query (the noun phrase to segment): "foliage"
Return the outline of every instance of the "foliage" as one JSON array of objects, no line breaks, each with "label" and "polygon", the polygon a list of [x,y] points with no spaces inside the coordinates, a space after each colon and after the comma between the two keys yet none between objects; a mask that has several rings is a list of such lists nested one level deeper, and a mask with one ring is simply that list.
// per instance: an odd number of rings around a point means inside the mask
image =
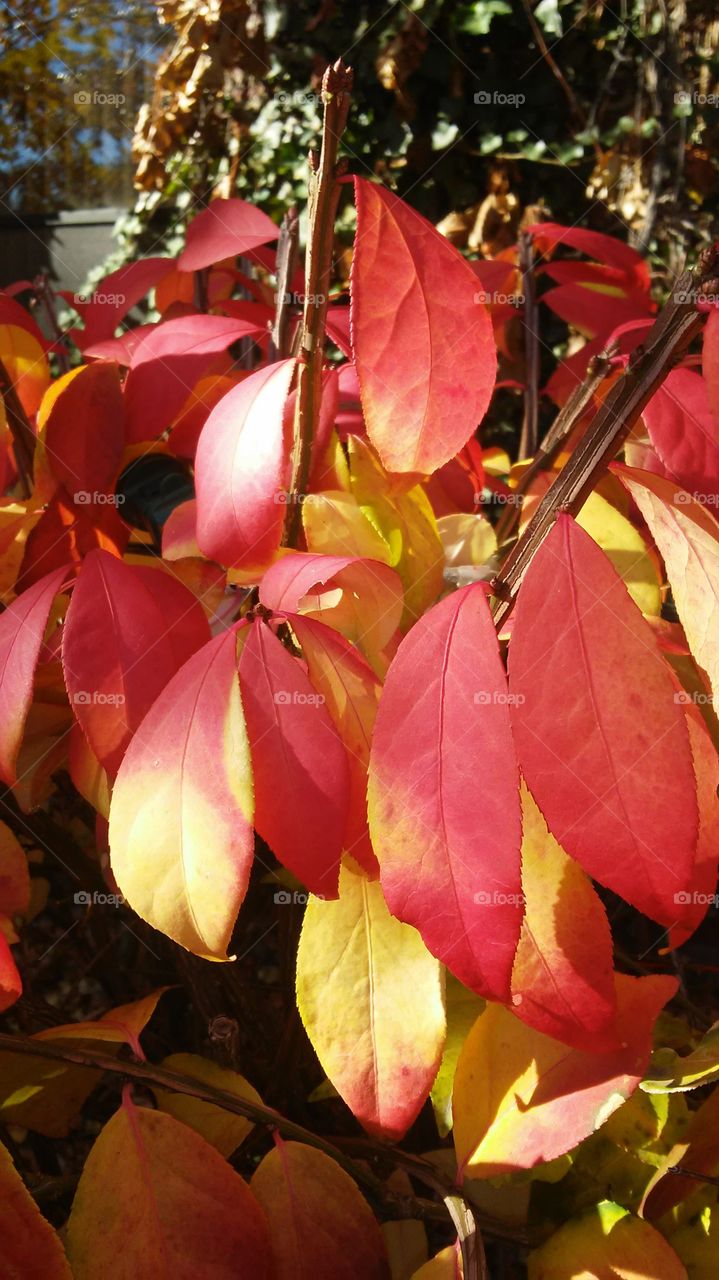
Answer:
[{"label": "foliage", "polygon": [[[349,83],[340,65],[323,82],[328,122],[313,184],[307,267],[282,278],[291,231],[240,199],[215,201],[192,222],[181,255],[133,261],[78,306],[77,326],[51,343],[10,294],[0,296],[0,369],[4,390],[0,580],[0,775],[5,786],[0,834],[0,983],[7,1033],[0,1035],[1,1202],[16,1205],[17,1233],[0,1231],[0,1268],[52,1276],[391,1277],[502,1274],[503,1257],[536,1280],[625,1274],[655,1280],[712,1275],[717,1251],[717,1012],[704,980],[719,858],[718,731],[712,700],[718,676],[719,502],[719,320],[714,253],[678,282],[657,322],[647,262],[621,240],[555,223],[538,223],[497,257],[471,262],[389,189],[355,176],[356,236],[349,295],[324,292],[342,170],[333,163]],[[554,434],[512,458],[487,441],[482,423],[497,393],[545,410]],[[574,344],[541,387],[531,379],[532,306],[573,332]],[[147,465],[196,489],[169,514],[138,501],[139,477]],[[132,306],[151,292],[158,322],[131,327]],[[65,988],[52,976],[77,945]],[[82,363],[60,374],[71,346]]]}]

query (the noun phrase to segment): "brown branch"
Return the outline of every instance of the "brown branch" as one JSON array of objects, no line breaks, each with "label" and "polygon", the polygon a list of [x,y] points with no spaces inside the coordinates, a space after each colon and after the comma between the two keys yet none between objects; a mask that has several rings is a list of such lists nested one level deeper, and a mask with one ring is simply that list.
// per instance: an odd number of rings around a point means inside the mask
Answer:
[{"label": "brown branch", "polygon": [[623,376],[615,384],[570,458],[549,489],[492,583],[492,590],[499,602],[495,612],[495,625],[499,631],[511,612],[522,580],[533,558],[550,532],[559,513],[577,514],[623,444],[649,400],[677,361],[703,328],[704,316],[696,310],[696,299],[704,292],[719,291],[719,282],[712,279],[719,255],[713,248],[703,251],[694,270],[685,271],[676,284],[673,294],[650,330],[645,344],[633,352]]},{"label": "brown branch", "polygon": [[[212,1104],[282,1134],[287,1138],[312,1146],[322,1151],[342,1167],[349,1175],[381,1204],[389,1216],[396,1218],[419,1218],[446,1223],[446,1212],[440,1206],[412,1196],[403,1196],[388,1190],[384,1183],[363,1165],[349,1158],[338,1146],[285,1117],[273,1109],[241,1098],[230,1092],[153,1064],[119,1060],[111,1055],[84,1049],[74,1049],[64,1042],[39,1041],[25,1037],[0,1033],[0,1051],[41,1058],[105,1072],[150,1088],[159,1087]],[[373,1156],[399,1163],[392,1148],[367,1141]],[[457,1197],[456,1188],[436,1175],[436,1185],[446,1205],[448,1196]]]},{"label": "brown branch", "polygon": [[321,155],[310,154],[308,214],[308,237],[305,268],[305,296],[298,361],[297,394],[295,419],[292,494],[294,499],[289,513],[286,540],[290,547],[296,543],[301,521],[301,499],[306,492],[310,473],[312,446],[318,425],[321,401],[325,326],[332,266],[335,221],[339,196],[337,152],[349,111],[352,71],[340,60],[326,69],[322,84],[324,110]]},{"label": "brown branch", "polygon": [[295,272],[298,254],[299,232],[299,220],[297,210],[294,206],[284,215],[281,225],[277,251],[275,276],[276,284],[275,314],[271,337],[271,344],[270,360],[284,359],[289,353],[288,339],[289,325],[292,309],[291,283]]},{"label": "brown branch", "polygon": [[522,291],[524,299],[523,325],[525,356],[525,377],[524,414],[518,456],[520,461],[535,454],[538,443],[540,354],[539,343],[539,321],[534,270],[534,253],[532,237],[528,231],[521,231],[519,238],[519,267],[522,279]]},{"label": "brown branch", "polygon": [[542,57],[561,86],[565,95],[575,122],[583,127],[585,123],[585,118],[577,99],[572,89],[552,55],[547,45],[543,34],[528,0],[522,0],[523,6],[529,22],[533,35]]},{"label": "brown branch", "polygon": [[521,499],[537,475],[550,467],[564,443],[569,437],[590,405],[597,390],[610,371],[612,361],[617,354],[618,344],[609,345],[589,361],[584,379],[576,386],[559,412],[529,465],[522,473],[513,494],[517,501],[506,508],[495,529],[497,541],[500,546],[509,538],[518,519],[521,508]]}]

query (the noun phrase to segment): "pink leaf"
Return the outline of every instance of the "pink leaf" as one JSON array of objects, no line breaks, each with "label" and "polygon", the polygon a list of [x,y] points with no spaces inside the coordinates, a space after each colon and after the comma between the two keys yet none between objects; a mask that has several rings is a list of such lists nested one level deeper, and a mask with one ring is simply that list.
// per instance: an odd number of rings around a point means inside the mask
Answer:
[{"label": "pink leaf", "polygon": [[254,206],[239,198],[226,199],[216,199],[189,224],[186,237],[186,246],[178,261],[179,268],[184,271],[194,271],[203,269],[227,258],[238,256],[278,238],[278,229],[266,214]]}]

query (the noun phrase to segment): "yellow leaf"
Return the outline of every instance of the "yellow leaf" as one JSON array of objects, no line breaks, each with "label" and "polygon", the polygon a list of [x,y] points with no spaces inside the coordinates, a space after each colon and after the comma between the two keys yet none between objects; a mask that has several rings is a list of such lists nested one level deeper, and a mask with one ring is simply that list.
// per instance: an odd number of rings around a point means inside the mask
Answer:
[{"label": "yellow leaf", "polygon": [[458,1245],[452,1245],[443,1249],[414,1273],[411,1280],[462,1280],[464,1273],[460,1251]]},{"label": "yellow leaf", "polygon": [[398,477],[390,477],[369,447],[357,437],[350,437],[349,443],[352,492],[362,511],[389,548],[389,564],[396,569],[404,587],[405,602],[401,629],[405,630],[433,604],[442,590],[444,554],[432,506],[421,484],[406,488],[406,482]]},{"label": "yellow leaf", "polygon": [[[160,1109],[192,1128],[227,1158],[239,1147],[253,1127],[253,1122],[217,1106],[181,1093],[152,1086]],[[161,1064],[163,1068],[192,1078],[235,1095],[239,1099],[262,1105],[260,1095],[246,1079],[238,1073],[200,1056],[188,1053],[179,1053],[168,1056]]]},{"label": "yellow leaf", "polygon": [[376,559],[390,565],[391,553],[385,540],[377,529],[363,513],[355,497],[347,493],[327,490],[307,497],[302,509],[303,523],[308,550],[314,553],[364,557]]},{"label": "yellow leaf", "polygon": [[390,916],[378,881],[371,882],[345,865],[341,870],[338,900],[326,901],[311,897],[305,913],[297,960],[297,1000],[302,1019],[324,1071],[357,1118],[370,1133],[397,1139],[411,1126],[428,1094],[440,1061],[445,1035],[442,973],[440,963],[428,952],[417,930]]},{"label": "yellow leaf", "polygon": [[619,574],[624,580],[630,595],[642,612],[649,615],[658,616],[661,610],[661,591],[656,567],[648,551],[646,543],[639,532],[624,515],[597,493],[591,493],[577,517],[577,522],[605,552]]},{"label": "yellow leaf", "polygon": [[542,1246],[529,1255],[528,1280],[687,1280],[687,1272],[672,1248],[655,1229],[619,1205],[604,1201],[588,1213],[565,1224]]},{"label": "yellow leaf", "polygon": [[445,1137],[452,1129],[452,1096],[455,1072],[461,1049],[471,1028],[487,1004],[484,1000],[465,987],[452,974],[446,972],[446,1001],[447,1035],[440,1067],[432,1087],[431,1097],[440,1136]]}]

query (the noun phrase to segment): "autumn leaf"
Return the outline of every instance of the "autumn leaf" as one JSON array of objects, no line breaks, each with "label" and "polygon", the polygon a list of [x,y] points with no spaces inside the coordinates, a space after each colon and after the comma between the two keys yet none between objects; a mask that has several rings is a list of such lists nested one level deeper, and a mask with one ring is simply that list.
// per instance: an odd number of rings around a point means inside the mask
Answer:
[{"label": "autumn leaf", "polygon": [[302,1019],[323,1070],[367,1132],[396,1141],[407,1131],[426,1099],[441,1059],[445,1030],[441,966],[428,952],[417,932],[390,916],[379,884],[346,865],[342,868],[337,902],[310,898],[305,914],[297,959],[297,1001]]},{"label": "autumn leaf", "polygon": [[290,622],[308,666],[308,673],[313,686],[321,696],[346,750],[349,775],[349,795],[343,852],[351,854],[372,877],[378,874],[378,864],[371,846],[367,823],[366,790],[371,741],[381,690],[381,683],[359,652],[338,632],[315,619],[293,615]]},{"label": "autumn leaf", "polygon": [[52,604],[67,576],[67,569],[63,566],[46,575],[20,595],[0,616],[0,722],[4,728],[0,740],[0,777],[10,787],[16,782],[16,763],[32,698],[34,677]]},{"label": "autumn leaf", "polygon": [[136,913],[189,950],[208,958],[224,960],[236,917],[246,891],[253,855],[253,807],[250,757],[237,677],[235,631],[222,633],[196,652],[168,683],[148,713],[126,752],[114,787],[110,813],[110,854],[112,869],[121,892]]},{"label": "autumn leaf", "polygon": [[39,443],[36,452],[35,466],[37,474],[38,454],[43,453],[49,470],[68,493],[82,500],[98,492],[107,493],[115,481],[123,453],[125,428],[125,412],[118,366],[110,361],[99,361],[73,370],[55,381],[45,394],[38,416]]},{"label": "autumn leaf", "polygon": [[528,1258],[528,1280],[575,1280],[580,1275],[588,1280],[665,1280],[687,1280],[687,1271],[672,1248],[658,1231],[620,1205],[605,1200],[587,1213],[566,1223]]},{"label": "autumn leaf", "polygon": [[682,918],[682,897],[692,879],[698,832],[696,789],[688,732],[672,674],[664,661],[653,632],[627,594],[626,587],[592,539],[570,517],[561,515],[529,567],[518,596],[509,655],[509,681],[512,723],[521,769],[554,837],[589,874],[655,920],[670,926]]},{"label": "autumn leaf", "polygon": [[268,216],[259,209],[240,198],[224,199],[216,198],[190,222],[187,231],[185,248],[179,258],[179,266],[182,271],[198,271],[224,259],[244,254],[277,238],[278,229]]},{"label": "autumn leaf", "polygon": [[371,753],[368,807],[372,844],[380,864],[382,885],[391,913],[419,930],[427,946],[464,984],[478,993],[496,999],[508,999],[512,966],[522,918],[519,780],[510,725],[506,679],[484,590],[476,584],[450,595],[422,618],[403,641],[388,674],[377,718]]},{"label": "autumn leaf", "polygon": [[[224,1156],[229,1157],[241,1144],[254,1127],[252,1121],[215,1105],[179,1092],[152,1085],[159,1108],[198,1133]],[[250,1083],[239,1073],[201,1056],[189,1053],[175,1053],[164,1059],[161,1065],[163,1069],[190,1077],[202,1083],[235,1095],[238,1099],[262,1105],[262,1099]]]},{"label": "autumn leaf", "polygon": [[615,979],[618,1008],[616,1025],[620,1048],[609,1053],[597,1054],[573,1049],[529,1027],[500,1005],[492,1004],[478,1018],[463,1047],[456,1069],[454,1091],[454,1138],[459,1170],[473,1178],[489,1178],[516,1169],[531,1169],[569,1151],[601,1125],[637,1089],[649,1059],[653,1024],[660,1009],[676,991],[676,980],[663,975],[639,979],[617,974]]},{"label": "autumn leaf", "polygon": [[517,1016],[533,1028],[577,1048],[598,1054],[617,1047],[612,939],[605,909],[585,872],[564,851],[549,832],[542,815],[527,788],[522,788],[522,882],[525,912],[512,974],[512,1007]]},{"label": "autumn leaf", "polygon": [[477,279],[466,261],[426,219],[385,188],[358,177],[354,178],[357,225],[351,280],[351,323],[352,343],[368,434],[389,471],[430,473],[454,456],[473,433],[487,409],[496,377],[496,354],[490,318],[477,298]]},{"label": "autumn leaf", "polygon": [[324,1152],[302,1143],[285,1141],[276,1135],[274,1149],[266,1155],[252,1177],[250,1188],[265,1213],[269,1228],[275,1280],[368,1280],[391,1280],[384,1243],[378,1224],[367,1203],[348,1174]]},{"label": "autumn leaf", "polygon": [[9,1280],[13,1277],[36,1277],[43,1280],[72,1280],[72,1275],[60,1238],[55,1230],[43,1216],[14,1166],[12,1158],[4,1145],[0,1144],[0,1272]]},{"label": "autumn leaf", "polygon": [[72,707],[94,754],[111,777],[115,776],[131,738],[171,677],[211,636],[201,605],[171,572],[129,565],[104,550],[95,550],[86,557],[68,608],[63,634],[62,654],[65,682]]},{"label": "autumn leaf", "polygon": [[191,1129],[165,1113],[135,1106],[127,1096],[122,1106],[102,1129],[85,1163],[67,1226],[67,1250],[74,1280],[95,1280],[99,1272],[123,1280],[150,1273],[159,1280],[193,1280],[198,1274],[211,1275],[218,1280],[272,1280],[270,1245],[265,1216],[245,1182],[208,1143]]},{"label": "autumn leaf", "polygon": [[256,371],[228,392],[210,412],[199,439],[196,458],[197,540],[204,555],[230,566],[265,566],[279,547],[286,511],[290,473],[289,440],[285,424],[285,407],[296,361],[285,360]]}]

